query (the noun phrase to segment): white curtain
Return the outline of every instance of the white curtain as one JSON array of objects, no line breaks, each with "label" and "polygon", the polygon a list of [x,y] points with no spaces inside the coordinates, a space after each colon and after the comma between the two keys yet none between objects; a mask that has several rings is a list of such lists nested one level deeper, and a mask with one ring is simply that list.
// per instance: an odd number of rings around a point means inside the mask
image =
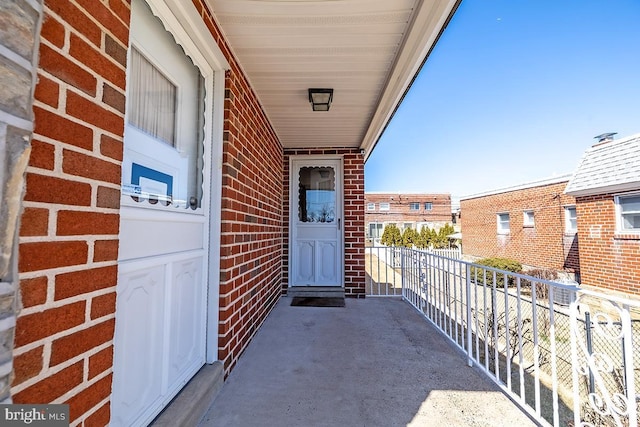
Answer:
[{"label": "white curtain", "polygon": [[176,123],[176,87],[134,47],[131,55],[129,91],[129,123],[143,131],[175,147],[176,141],[175,131]]}]

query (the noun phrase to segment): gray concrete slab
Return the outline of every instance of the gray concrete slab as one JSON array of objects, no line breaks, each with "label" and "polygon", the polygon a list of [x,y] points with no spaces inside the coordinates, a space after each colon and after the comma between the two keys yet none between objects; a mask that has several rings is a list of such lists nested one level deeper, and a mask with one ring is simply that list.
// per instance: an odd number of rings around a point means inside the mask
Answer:
[{"label": "gray concrete slab", "polygon": [[489,380],[474,369],[467,366],[465,357],[417,312],[406,303],[398,299],[347,299],[345,308],[291,307],[289,297],[281,299],[238,362],[218,396],[199,426],[203,427],[224,426],[279,426],[517,426],[522,427],[536,425]]}]

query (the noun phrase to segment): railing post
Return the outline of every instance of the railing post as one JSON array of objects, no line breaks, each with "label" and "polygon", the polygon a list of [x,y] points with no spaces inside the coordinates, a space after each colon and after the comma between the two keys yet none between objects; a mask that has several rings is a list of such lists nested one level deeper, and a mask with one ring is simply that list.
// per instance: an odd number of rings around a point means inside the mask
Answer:
[{"label": "railing post", "polygon": [[408,293],[406,292],[405,273],[406,275],[405,268],[405,254],[403,250],[403,248],[399,248],[401,261],[400,265],[401,271],[401,285],[402,293],[403,297],[407,298]]},{"label": "railing post", "polygon": [[470,264],[465,264],[465,272],[466,292],[466,296],[467,328],[467,353],[468,357],[467,361],[469,368],[473,365],[472,342],[472,329],[471,327],[472,323],[471,314],[471,289],[470,268]]}]

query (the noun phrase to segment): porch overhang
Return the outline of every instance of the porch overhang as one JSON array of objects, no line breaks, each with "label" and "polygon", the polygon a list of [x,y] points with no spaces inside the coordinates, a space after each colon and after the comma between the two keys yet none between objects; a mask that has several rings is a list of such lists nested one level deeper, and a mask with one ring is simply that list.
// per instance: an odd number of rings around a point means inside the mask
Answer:
[{"label": "porch overhang", "polygon": [[[412,82],[462,0],[206,0],[213,10],[217,20],[239,62],[238,66],[245,72],[284,148],[314,148],[331,147],[360,148],[367,159]],[[330,111],[314,112],[308,102],[308,89],[317,87],[335,89]]]}]

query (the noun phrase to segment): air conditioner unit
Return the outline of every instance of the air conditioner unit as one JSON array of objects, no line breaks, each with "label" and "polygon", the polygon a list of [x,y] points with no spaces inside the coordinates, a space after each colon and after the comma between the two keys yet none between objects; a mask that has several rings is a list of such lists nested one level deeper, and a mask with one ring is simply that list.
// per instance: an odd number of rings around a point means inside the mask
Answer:
[{"label": "air conditioner unit", "polygon": [[557,304],[566,306],[570,304],[575,299],[578,289],[579,283],[575,281],[568,278],[562,278],[554,281],[564,285],[574,286],[574,289],[570,289],[555,287],[553,291],[554,295],[553,300],[554,304]]}]

